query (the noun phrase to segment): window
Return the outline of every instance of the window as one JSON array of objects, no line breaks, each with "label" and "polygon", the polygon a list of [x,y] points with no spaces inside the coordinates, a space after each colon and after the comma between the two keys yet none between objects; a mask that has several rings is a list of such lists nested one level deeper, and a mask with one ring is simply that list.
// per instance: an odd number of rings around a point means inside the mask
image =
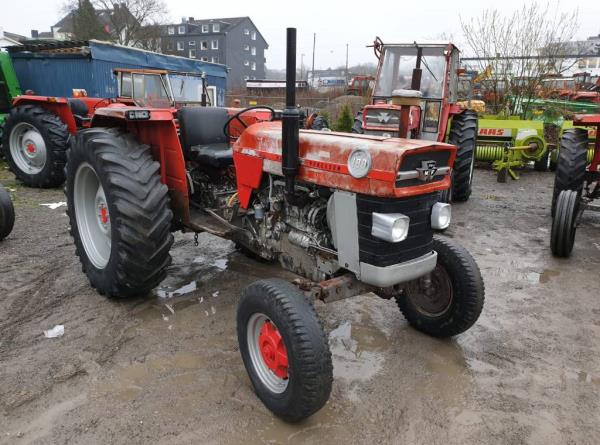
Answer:
[{"label": "window", "polygon": [[249,66],[249,61],[247,60],[244,61],[244,66]]},{"label": "window", "polygon": [[244,29],[244,35],[250,35],[250,30],[248,29]]},{"label": "window", "polygon": [[201,29],[202,31],[202,33],[208,33],[209,31],[209,26],[208,24],[204,24]]},{"label": "window", "polygon": [[244,51],[248,51],[250,50],[250,46],[246,44],[247,45],[243,45],[243,47]]},{"label": "window", "polygon": [[251,39],[253,40],[257,40],[256,39],[257,36],[256,31],[253,31],[251,35]]},{"label": "window", "polygon": [[212,40],[211,45],[211,49],[216,50],[219,48],[218,43],[219,43],[218,40]]},{"label": "window", "polygon": [[184,49],[184,42],[180,41],[178,41],[177,44],[177,50],[179,51],[183,51]]},{"label": "window", "polygon": [[256,62],[252,62],[251,67],[251,69],[255,71],[256,69]]},{"label": "window", "polygon": [[219,58],[214,56],[212,57],[211,58],[211,62],[214,63],[219,63]]},{"label": "window", "polygon": [[185,34],[185,25],[180,25],[178,28],[178,33],[181,34]]},{"label": "window", "polygon": [[203,50],[207,50],[208,48],[208,42],[206,41],[201,41],[200,44],[200,49]]},{"label": "window", "polygon": [[132,77],[131,73],[121,73],[121,87],[119,96],[122,97],[132,97]]},{"label": "window", "polygon": [[168,29],[168,34],[170,35],[174,35],[175,33],[175,27],[173,26],[169,26]]},{"label": "window", "polygon": [[208,62],[209,58],[208,60],[208,57],[204,56],[202,58],[201,56],[201,61],[206,62]]},{"label": "window", "polygon": [[255,56],[256,54],[256,47],[252,47],[251,50],[251,55]]},{"label": "window", "polygon": [[196,43],[196,41],[192,41],[194,40],[188,42],[189,46],[195,47]]},{"label": "window", "polygon": [[196,49],[190,49],[189,52],[189,58],[196,58]]},{"label": "window", "polygon": [[220,24],[213,24],[212,27],[213,32],[215,33],[220,32]]}]

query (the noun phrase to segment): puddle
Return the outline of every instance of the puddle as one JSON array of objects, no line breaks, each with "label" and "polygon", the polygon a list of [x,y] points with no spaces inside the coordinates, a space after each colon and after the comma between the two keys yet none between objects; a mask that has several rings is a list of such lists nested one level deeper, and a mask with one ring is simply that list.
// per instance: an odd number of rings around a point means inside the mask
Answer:
[{"label": "puddle", "polygon": [[370,380],[381,370],[384,360],[384,355],[380,350],[389,344],[386,337],[376,329],[356,324],[354,326],[350,321],[346,321],[330,332],[329,339],[330,347],[332,354],[334,370],[334,379],[340,378],[350,382],[362,382]]},{"label": "puddle", "polygon": [[546,269],[540,274],[539,279],[539,283],[545,283],[549,282],[551,278],[556,277],[560,275],[560,271],[556,270]]}]

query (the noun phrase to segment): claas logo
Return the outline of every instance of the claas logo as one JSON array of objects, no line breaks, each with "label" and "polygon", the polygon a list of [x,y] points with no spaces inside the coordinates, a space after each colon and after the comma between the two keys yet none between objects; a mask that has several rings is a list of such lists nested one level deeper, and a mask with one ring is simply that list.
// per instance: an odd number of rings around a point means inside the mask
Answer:
[{"label": "claas logo", "polygon": [[[503,136],[505,135],[507,130],[502,128],[480,128],[479,131],[479,135],[484,136]],[[510,130],[507,131],[510,132]]]}]

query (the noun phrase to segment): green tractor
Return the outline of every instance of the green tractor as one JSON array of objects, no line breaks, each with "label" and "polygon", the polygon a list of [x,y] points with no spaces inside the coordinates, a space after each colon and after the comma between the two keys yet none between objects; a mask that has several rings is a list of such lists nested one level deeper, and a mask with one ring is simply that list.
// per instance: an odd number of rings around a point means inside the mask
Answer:
[{"label": "green tractor", "polygon": [[0,145],[2,140],[2,130],[5,118],[11,107],[13,98],[21,94],[20,86],[9,55],[9,54],[0,50]]}]

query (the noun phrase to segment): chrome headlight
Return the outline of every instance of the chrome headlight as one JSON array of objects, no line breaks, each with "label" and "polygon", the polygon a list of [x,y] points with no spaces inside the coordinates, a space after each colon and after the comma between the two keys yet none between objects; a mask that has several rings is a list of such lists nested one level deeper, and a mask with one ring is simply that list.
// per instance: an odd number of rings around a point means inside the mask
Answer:
[{"label": "chrome headlight", "polygon": [[348,160],[347,166],[350,173],[353,177],[358,179],[367,176],[371,168],[372,161],[370,153],[366,150],[362,149],[355,149],[351,154]]},{"label": "chrome headlight", "polygon": [[431,225],[433,229],[439,230],[443,230],[447,228],[450,224],[451,220],[451,205],[446,203],[441,203],[437,202],[432,208],[431,217]]},{"label": "chrome headlight", "polygon": [[410,219],[408,216],[401,214],[390,214],[372,213],[372,228],[371,235],[383,240],[395,243],[402,241],[407,238],[409,229]]}]

